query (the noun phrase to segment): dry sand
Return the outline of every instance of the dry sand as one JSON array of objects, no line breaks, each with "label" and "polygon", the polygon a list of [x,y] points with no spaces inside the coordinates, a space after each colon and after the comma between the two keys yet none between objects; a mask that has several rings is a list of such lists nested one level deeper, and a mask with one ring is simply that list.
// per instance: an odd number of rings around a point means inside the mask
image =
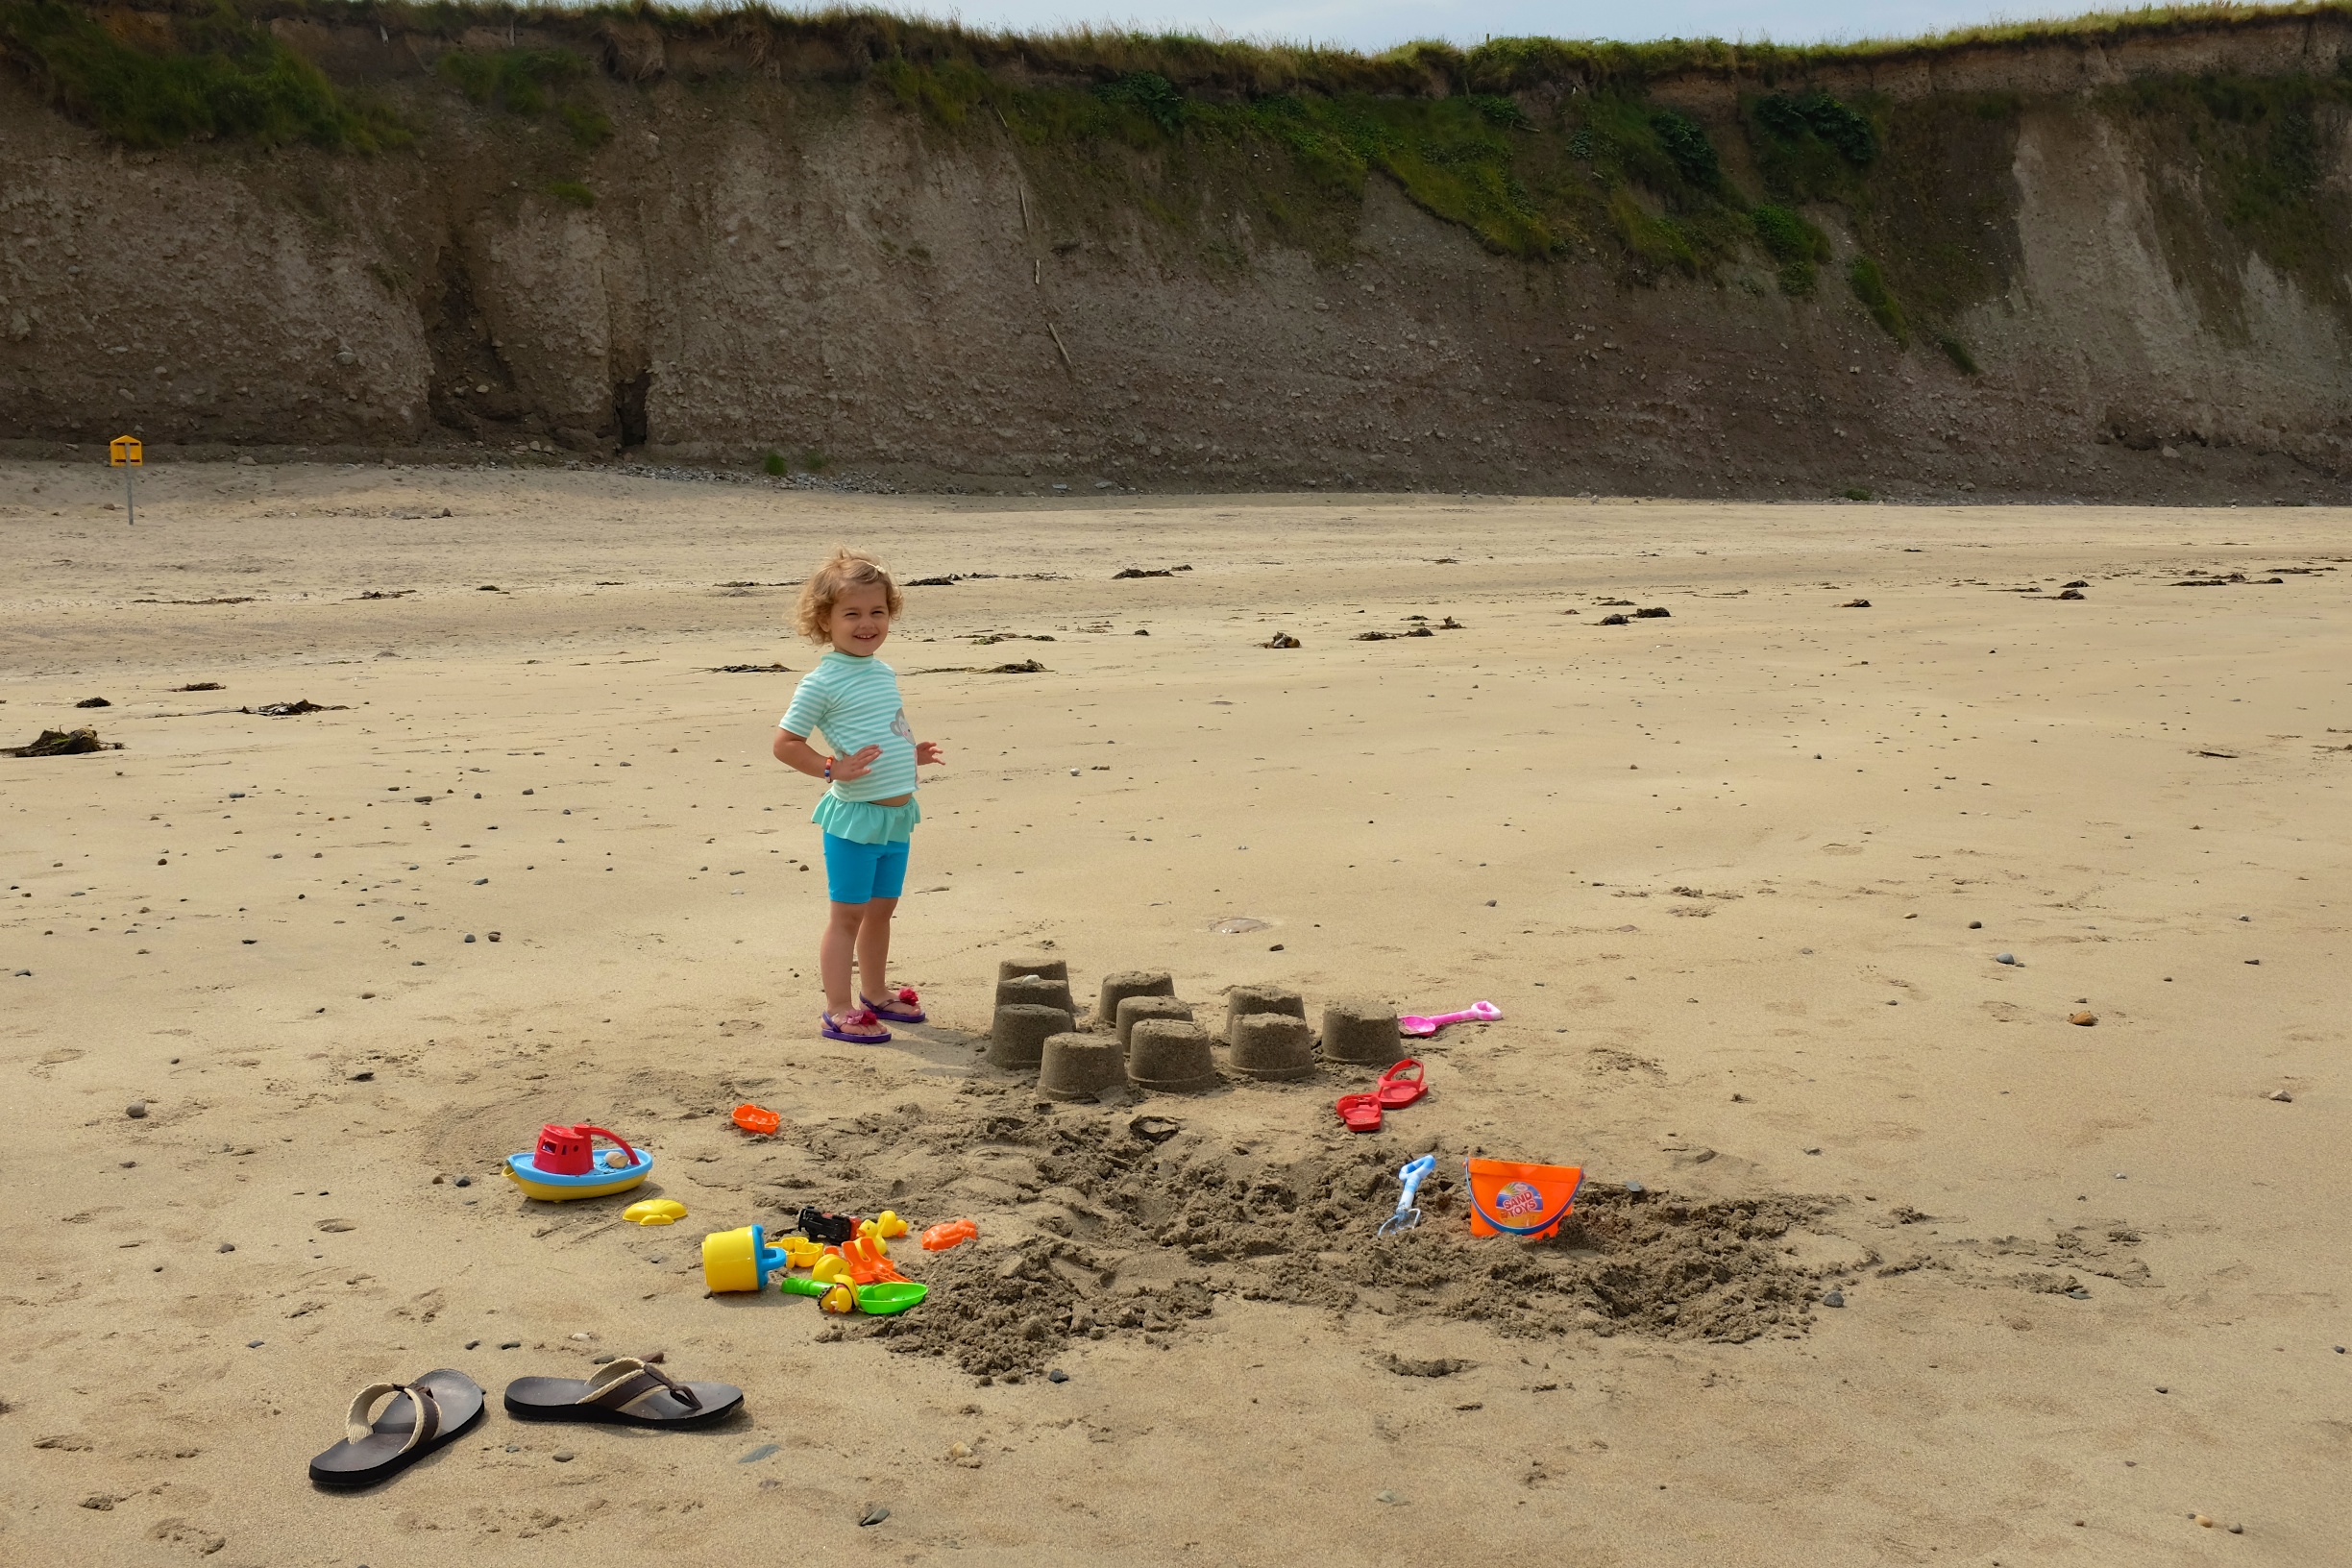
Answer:
[{"label": "dry sand", "polygon": [[[0,1069],[9,1085],[0,1557],[28,1564],[670,1561],[1758,1564],[2341,1562],[2351,1435],[2344,1130],[2352,570],[2340,511],[1956,510],[1338,497],[955,502],[539,473],[271,468],[158,470],[131,530],[103,470],[0,467],[11,561],[0,741],[86,723],[125,750],[0,764],[9,912],[0,924]],[[941,740],[896,949],[937,1021],[877,1050],[815,1040],[812,792],[767,756],[794,675],[712,670],[812,657],[785,635],[793,580],[836,538],[878,547],[905,576],[999,575],[917,590],[892,648],[919,734]],[[1052,943],[1085,997],[1103,971],[1164,967],[1205,1011],[1239,982],[1436,1010],[1491,997],[1507,1017],[1429,1043],[1430,1098],[1357,1139],[1329,1111],[1367,1071],[1115,1105],[1048,1106],[978,1057],[996,958]],[[888,1335],[791,1298],[705,1297],[697,1239],[806,1203],[979,1220],[978,1246],[906,1265],[939,1291]],[[1458,1202],[1402,1242],[1375,1242],[1397,1164],[1422,1148],[1584,1164],[1586,1217],[1553,1246],[1467,1239]],[[741,1424],[703,1435],[515,1425],[495,1409],[504,1381],[658,1347],[679,1374],[746,1387]],[[485,1424],[380,1492],[322,1498],[303,1479],[355,1386],[448,1365],[493,1392]],[[639,1231],[603,1204],[532,1205],[492,1171],[546,1119],[599,1121],[644,1142],[687,1222]],[[743,1096],[786,1116],[769,1143],[726,1124]],[[236,710],[299,698],[330,710],[272,719]],[[1673,614],[1603,627],[1617,599]],[[1463,629],[1367,643],[1424,616]]]}]

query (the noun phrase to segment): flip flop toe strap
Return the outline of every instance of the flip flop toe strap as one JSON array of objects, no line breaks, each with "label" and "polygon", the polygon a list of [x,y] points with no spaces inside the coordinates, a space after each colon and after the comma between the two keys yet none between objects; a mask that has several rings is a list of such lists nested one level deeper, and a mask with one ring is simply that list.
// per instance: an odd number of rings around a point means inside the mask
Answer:
[{"label": "flip flop toe strap", "polygon": [[588,1380],[586,1390],[576,1403],[631,1414],[645,1413],[635,1408],[652,1396],[667,1392],[693,1410],[701,1409],[701,1402],[692,1388],[635,1358],[616,1358]]},{"label": "flip flop toe strap", "polygon": [[355,1396],[347,1414],[346,1440],[355,1446],[374,1434],[379,1402],[388,1410],[391,1401],[404,1395],[410,1400],[417,1413],[408,1436],[399,1452],[404,1453],[429,1440],[439,1431],[440,1422],[437,1404],[429,1389],[422,1385],[384,1383],[368,1385]]}]

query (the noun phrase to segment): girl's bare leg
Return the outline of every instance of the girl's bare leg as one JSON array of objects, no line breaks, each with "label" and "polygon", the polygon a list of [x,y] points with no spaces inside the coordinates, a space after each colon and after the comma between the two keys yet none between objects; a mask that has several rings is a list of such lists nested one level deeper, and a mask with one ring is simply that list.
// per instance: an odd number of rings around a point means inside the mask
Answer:
[{"label": "girl's bare leg", "polygon": [[828,1010],[837,1020],[854,1009],[851,985],[851,962],[853,949],[861,944],[861,934],[870,904],[830,903],[827,924],[821,942],[821,974]]},{"label": "girl's bare leg", "polygon": [[855,943],[861,1006],[864,999],[887,1003],[891,998],[886,979],[891,937],[891,919],[899,899],[876,897],[863,907],[863,922],[857,929]]}]

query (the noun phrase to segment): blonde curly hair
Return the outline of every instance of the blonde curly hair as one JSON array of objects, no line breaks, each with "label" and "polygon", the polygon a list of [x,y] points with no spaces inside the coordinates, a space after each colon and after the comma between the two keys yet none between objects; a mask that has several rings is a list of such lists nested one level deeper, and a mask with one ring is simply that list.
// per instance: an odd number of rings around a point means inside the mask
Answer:
[{"label": "blonde curly hair", "polygon": [[896,584],[875,555],[840,545],[802,586],[796,611],[796,628],[811,643],[823,644],[831,642],[830,622],[836,603],[845,590],[877,586],[884,590],[888,611],[894,619],[902,613],[903,598]]}]

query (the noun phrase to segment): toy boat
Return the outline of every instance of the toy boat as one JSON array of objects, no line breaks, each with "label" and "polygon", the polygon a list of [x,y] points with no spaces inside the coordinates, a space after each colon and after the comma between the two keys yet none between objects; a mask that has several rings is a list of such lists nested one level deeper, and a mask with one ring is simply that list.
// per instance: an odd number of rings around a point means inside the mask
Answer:
[{"label": "toy boat", "polygon": [[[632,1189],[644,1181],[653,1165],[651,1154],[636,1150],[617,1135],[598,1126],[551,1124],[543,1126],[536,1149],[506,1156],[504,1173],[529,1197],[552,1202],[606,1196]],[[593,1138],[599,1134],[618,1145],[620,1150],[598,1157],[592,1150]]]}]

